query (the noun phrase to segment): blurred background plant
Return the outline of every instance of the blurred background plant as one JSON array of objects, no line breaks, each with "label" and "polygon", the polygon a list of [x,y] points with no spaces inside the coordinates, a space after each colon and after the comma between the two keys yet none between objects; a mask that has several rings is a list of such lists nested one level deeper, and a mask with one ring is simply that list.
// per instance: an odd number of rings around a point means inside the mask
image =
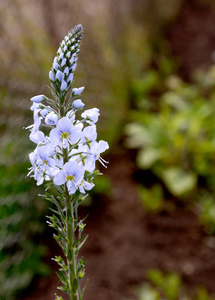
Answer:
[{"label": "blurred background plant", "polygon": [[204,287],[198,287],[193,290],[188,290],[184,284],[181,278],[177,273],[173,272],[168,273],[164,273],[158,270],[154,269],[147,272],[147,276],[148,282],[142,285],[143,286],[139,289],[137,299],[140,300],[193,300],[191,299],[200,300],[214,300],[215,298],[212,294],[211,296]]},{"label": "blurred background plant", "polygon": [[44,216],[44,212],[46,208],[46,204],[41,202],[37,195],[39,190],[28,180],[25,177],[28,166],[26,159],[27,153],[25,151],[31,147],[26,138],[26,134],[21,126],[21,122],[25,123],[23,112],[23,99],[17,96],[15,98],[1,90],[1,120],[0,129],[2,137],[0,153],[0,206],[1,204],[0,216],[0,299],[13,299],[13,295],[29,285],[35,275],[49,275],[49,268],[40,260],[44,255],[46,250],[42,244],[37,245],[37,242],[41,239],[40,236],[44,230],[42,220]]},{"label": "blurred background plant", "polygon": [[[182,201],[196,204],[200,198],[199,206],[200,218],[207,231],[213,234],[214,230],[211,224],[215,222],[212,206],[215,204],[214,196],[215,164],[214,157],[215,135],[215,123],[214,119],[215,107],[215,87],[214,83],[215,73],[215,67],[211,66],[209,70],[195,72],[193,82],[187,83],[171,71],[164,76],[163,70],[163,66],[158,65],[158,70],[151,70],[144,75],[143,79],[136,80],[133,84],[134,108],[129,115],[130,123],[125,126],[125,133],[127,134],[126,145],[130,148],[138,149],[136,157],[137,166],[143,170],[150,170],[157,178],[157,184],[147,191],[144,187],[139,187],[139,193],[145,206],[150,202],[154,203],[156,209],[162,209],[166,206],[171,207],[164,202],[164,194],[174,197]],[[200,191],[207,190],[207,194],[202,192],[201,198],[198,195]],[[171,59],[168,65],[174,65]]]}]

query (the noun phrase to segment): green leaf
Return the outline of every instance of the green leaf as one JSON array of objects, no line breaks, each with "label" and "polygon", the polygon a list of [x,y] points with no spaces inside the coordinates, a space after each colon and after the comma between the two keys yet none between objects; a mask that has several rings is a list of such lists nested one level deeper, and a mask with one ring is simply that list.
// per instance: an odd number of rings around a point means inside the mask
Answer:
[{"label": "green leaf", "polygon": [[84,234],[86,235],[84,235],[75,243],[78,244],[76,248],[76,252],[75,250],[76,256],[78,252],[79,251],[86,241],[88,237],[88,235]]},{"label": "green leaf", "polygon": [[150,70],[140,79],[134,81],[132,85],[133,91],[134,89],[135,94],[143,96],[141,95],[148,93],[152,90],[154,89],[157,84],[159,80],[158,74],[156,71],[152,70]]},{"label": "green leaf", "polygon": [[82,300],[84,293],[88,285],[89,281],[89,279],[87,279],[87,281],[84,287],[81,292],[81,300]]},{"label": "green leaf", "polygon": [[61,207],[60,204],[59,204],[57,199],[54,199],[56,198],[52,195],[48,194],[48,197],[46,199],[50,201],[55,204],[58,210],[58,214],[60,217],[61,221],[64,226],[66,226],[65,216]]},{"label": "green leaf", "polygon": [[163,288],[164,292],[165,296],[166,294],[167,299],[171,299],[173,300],[178,298],[179,294],[179,292],[181,284],[181,280],[178,274],[174,273],[169,273],[168,276],[166,276]]},{"label": "green leaf", "polygon": [[144,169],[148,169],[153,166],[153,164],[161,158],[162,154],[160,150],[159,149],[147,148],[142,150],[141,149],[138,153],[137,158],[137,164],[140,168]]},{"label": "green leaf", "polygon": [[150,281],[155,285],[159,287],[161,287],[163,285],[164,281],[164,277],[162,273],[163,272],[158,271],[160,270],[153,269],[149,271],[148,270],[147,276]]},{"label": "green leaf", "polygon": [[65,288],[65,289],[69,289],[68,281],[66,272],[65,272],[61,270],[60,270],[57,272],[56,273],[58,277],[61,282],[62,284],[63,282],[63,284]]},{"label": "green leaf", "polygon": [[140,124],[136,123],[130,123],[125,126],[125,134],[129,136],[127,137],[126,142],[126,146],[129,148],[140,148],[146,145],[151,144],[153,140],[152,135],[149,129],[145,127]]},{"label": "green leaf", "polygon": [[164,204],[162,187],[161,186],[157,184],[148,189],[142,186],[141,185],[137,187],[138,194],[143,205],[146,210],[152,212],[157,212],[163,208]]},{"label": "green leaf", "polygon": [[164,170],[162,173],[162,177],[167,187],[174,196],[181,196],[193,190],[195,187],[197,183],[197,179],[196,175],[192,172],[186,172],[179,168],[171,168]]}]

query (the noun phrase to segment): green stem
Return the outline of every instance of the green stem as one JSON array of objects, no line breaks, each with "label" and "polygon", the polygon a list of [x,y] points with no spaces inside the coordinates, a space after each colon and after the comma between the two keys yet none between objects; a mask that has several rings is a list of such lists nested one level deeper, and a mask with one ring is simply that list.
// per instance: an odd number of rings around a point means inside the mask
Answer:
[{"label": "green stem", "polygon": [[[76,241],[74,229],[75,227],[75,222],[78,222],[78,217],[76,214],[74,217],[74,210],[73,205],[76,203],[73,203],[74,200],[69,194],[66,184],[65,185],[66,209],[66,215],[67,237],[67,253],[65,253],[67,260],[69,288],[69,294],[70,300],[80,300],[80,285],[79,281],[77,277],[77,256],[75,253],[75,241]],[[68,150],[64,148],[63,152],[64,158],[64,164],[68,162]],[[60,116],[63,117],[65,112],[64,107],[61,102],[60,112]],[[59,101],[62,102],[62,99]]]},{"label": "green stem", "polygon": [[65,111],[63,106],[60,106],[60,116],[63,117],[64,117],[64,113]]},{"label": "green stem", "polygon": [[77,258],[75,254],[75,250],[73,246],[75,242],[74,225],[73,204],[69,195],[67,191],[66,204],[67,202],[67,221],[66,219],[67,225],[67,238],[68,242],[67,259],[69,274],[68,279],[69,277],[69,286],[70,300],[79,300],[78,293],[77,294],[78,288],[78,283],[76,271],[77,265]]}]

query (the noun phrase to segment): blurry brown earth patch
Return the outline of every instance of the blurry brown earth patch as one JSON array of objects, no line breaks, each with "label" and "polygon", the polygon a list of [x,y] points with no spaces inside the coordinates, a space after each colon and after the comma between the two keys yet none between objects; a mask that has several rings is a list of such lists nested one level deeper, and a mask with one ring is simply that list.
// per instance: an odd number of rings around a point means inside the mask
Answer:
[{"label": "blurry brown earth patch", "polygon": [[214,4],[212,5],[206,1],[194,0],[187,1],[183,1],[178,17],[174,21],[172,25],[168,28],[168,32],[167,37],[171,45],[172,51],[174,55],[178,58],[181,63],[181,74],[185,79],[189,79],[190,73],[194,70],[199,67],[207,67],[213,63],[215,59],[215,12],[215,8]]}]

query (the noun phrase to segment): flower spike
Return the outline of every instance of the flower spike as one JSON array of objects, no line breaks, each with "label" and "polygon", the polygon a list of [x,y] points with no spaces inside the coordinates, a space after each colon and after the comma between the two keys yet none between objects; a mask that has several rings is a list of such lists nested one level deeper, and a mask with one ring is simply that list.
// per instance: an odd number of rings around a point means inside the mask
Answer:
[{"label": "flower spike", "polygon": [[[79,251],[87,239],[87,235],[82,235],[85,224],[83,223],[85,219],[80,220],[78,216],[78,207],[85,199],[88,193],[94,186],[93,180],[96,174],[102,175],[96,168],[96,162],[99,161],[104,168],[107,163],[100,155],[109,148],[108,143],[101,140],[97,142],[97,130],[96,126],[99,116],[99,109],[95,108],[84,110],[79,121],[77,112],[83,109],[85,105],[81,99],[75,99],[83,93],[84,87],[72,88],[74,73],[77,66],[78,55],[83,34],[83,27],[79,24],[72,29],[60,44],[59,48],[55,57],[49,74],[49,78],[51,83],[51,89],[54,99],[50,99],[43,95],[38,95],[31,98],[32,104],[31,109],[33,113],[34,123],[26,128],[30,130],[30,139],[36,144],[36,148],[29,156],[31,167],[28,174],[36,180],[38,186],[45,182],[47,186],[43,197],[56,206],[56,210],[52,211],[57,214],[49,217],[47,223],[56,230],[55,239],[64,252],[65,260],[60,256],[54,259],[60,266],[58,276],[62,283],[59,289],[69,295],[69,299],[78,300],[82,300],[86,285],[82,290],[80,284],[85,272],[85,261],[83,258],[79,259]],[[53,187],[55,187],[56,192],[52,195]],[[63,298],[56,296],[56,299],[63,300]]]}]

